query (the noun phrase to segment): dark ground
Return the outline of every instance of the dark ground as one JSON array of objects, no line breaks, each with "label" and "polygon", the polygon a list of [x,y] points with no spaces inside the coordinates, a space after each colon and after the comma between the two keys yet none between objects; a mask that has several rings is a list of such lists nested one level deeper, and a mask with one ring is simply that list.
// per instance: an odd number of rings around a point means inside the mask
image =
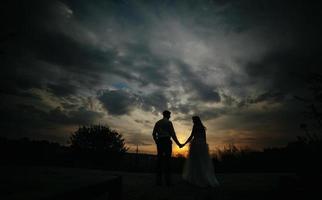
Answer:
[{"label": "dark ground", "polygon": [[62,194],[68,191],[85,191],[92,185],[98,185],[113,179],[113,178],[121,176],[123,181],[122,188],[118,185],[100,185],[100,196],[90,192],[88,199],[113,199],[105,193],[111,190],[115,192],[121,189],[122,192],[118,192],[118,196],[125,200],[132,200],[151,199],[166,200],[215,199],[284,199],[306,197],[305,199],[309,199],[309,195],[297,188],[281,187],[281,180],[294,180],[295,175],[286,173],[242,173],[216,174],[221,185],[217,188],[200,188],[190,185],[182,180],[179,174],[173,174],[173,186],[169,187],[163,186],[156,186],[154,183],[155,178],[154,174],[148,173],[130,173],[126,172],[93,170],[84,169],[30,166],[28,167],[18,166],[1,166],[0,171],[1,179],[0,184],[2,192],[1,199],[51,199],[58,194]]}]

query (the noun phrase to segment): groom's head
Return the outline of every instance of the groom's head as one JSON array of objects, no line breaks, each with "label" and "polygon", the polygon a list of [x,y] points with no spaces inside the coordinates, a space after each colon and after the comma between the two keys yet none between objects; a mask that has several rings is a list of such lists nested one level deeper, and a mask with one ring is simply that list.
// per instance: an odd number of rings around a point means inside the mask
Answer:
[{"label": "groom's head", "polygon": [[163,111],[163,117],[169,119],[170,119],[171,115],[171,112],[167,110]]}]

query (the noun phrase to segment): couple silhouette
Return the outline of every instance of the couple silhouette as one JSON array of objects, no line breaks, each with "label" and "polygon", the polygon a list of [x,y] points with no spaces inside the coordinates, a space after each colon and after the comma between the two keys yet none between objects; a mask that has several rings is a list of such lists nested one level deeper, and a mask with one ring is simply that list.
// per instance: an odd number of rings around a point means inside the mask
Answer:
[{"label": "couple silhouette", "polygon": [[171,137],[177,145],[181,148],[190,142],[188,157],[185,163],[182,174],[182,178],[186,181],[194,185],[202,187],[214,187],[219,185],[219,184],[215,175],[214,170],[213,164],[209,154],[209,150],[208,145],[206,142],[206,129],[198,116],[192,116],[193,126],[191,134],[185,143],[181,144],[178,140],[172,123],[170,120],[171,112],[166,109],[163,113],[163,118],[156,122],[153,131],[152,135],[157,147],[157,160],[156,183],[158,185],[162,185],[164,179],[167,186],[172,186],[171,173],[171,166],[172,142]]}]

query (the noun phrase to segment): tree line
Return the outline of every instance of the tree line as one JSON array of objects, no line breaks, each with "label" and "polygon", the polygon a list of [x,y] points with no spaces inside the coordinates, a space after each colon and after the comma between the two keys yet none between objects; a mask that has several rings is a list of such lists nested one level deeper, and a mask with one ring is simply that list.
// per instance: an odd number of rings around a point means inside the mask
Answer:
[{"label": "tree line", "polygon": [[[75,167],[96,168],[110,170],[119,170],[149,172],[153,172],[156,160],[156,156],[143,154],[129,153],[123,136],[116,131],[106,126],[96,125],[79,127],[71,136],[69,140],[69,145],[65,146],[58,143],[46,141],[46,140],[37,141],[26,138],[13,140],[12,139],[0,138],[0,152],[2,158],[0,162],[3,164],[27,164],[54,165],[70,167]],[[249,149],[240,149],[232,144],[213,155],[213,160],[216,172],[285,172],[308,173],[319,173],[322,161],[322,140],[317,137],[310,137],[306,135],[298,138],[283,147],[269,148],[263,149],[262,151]],[[173,171],[181,172],[185,159],[184,157],[178,156],[173,158]]]}]

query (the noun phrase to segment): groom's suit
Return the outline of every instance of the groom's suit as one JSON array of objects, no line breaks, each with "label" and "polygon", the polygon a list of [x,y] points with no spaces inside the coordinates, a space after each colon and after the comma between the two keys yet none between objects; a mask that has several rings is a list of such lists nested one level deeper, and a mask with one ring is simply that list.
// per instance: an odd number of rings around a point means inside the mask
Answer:
[{"label": "groom's suit", "polygon": [[170,162],[172,151],[172,144],[171,137],[176,137],[174,129],[172,123],[169,119],[165,118],[164,118],[156,122],[156,123],[153,130],[153,137],[157,145],[157,178],[157,184],[161,184],[162,182],[162,177],[165,176],[166,184],[169,185],[171,184],[171,173]]}]

